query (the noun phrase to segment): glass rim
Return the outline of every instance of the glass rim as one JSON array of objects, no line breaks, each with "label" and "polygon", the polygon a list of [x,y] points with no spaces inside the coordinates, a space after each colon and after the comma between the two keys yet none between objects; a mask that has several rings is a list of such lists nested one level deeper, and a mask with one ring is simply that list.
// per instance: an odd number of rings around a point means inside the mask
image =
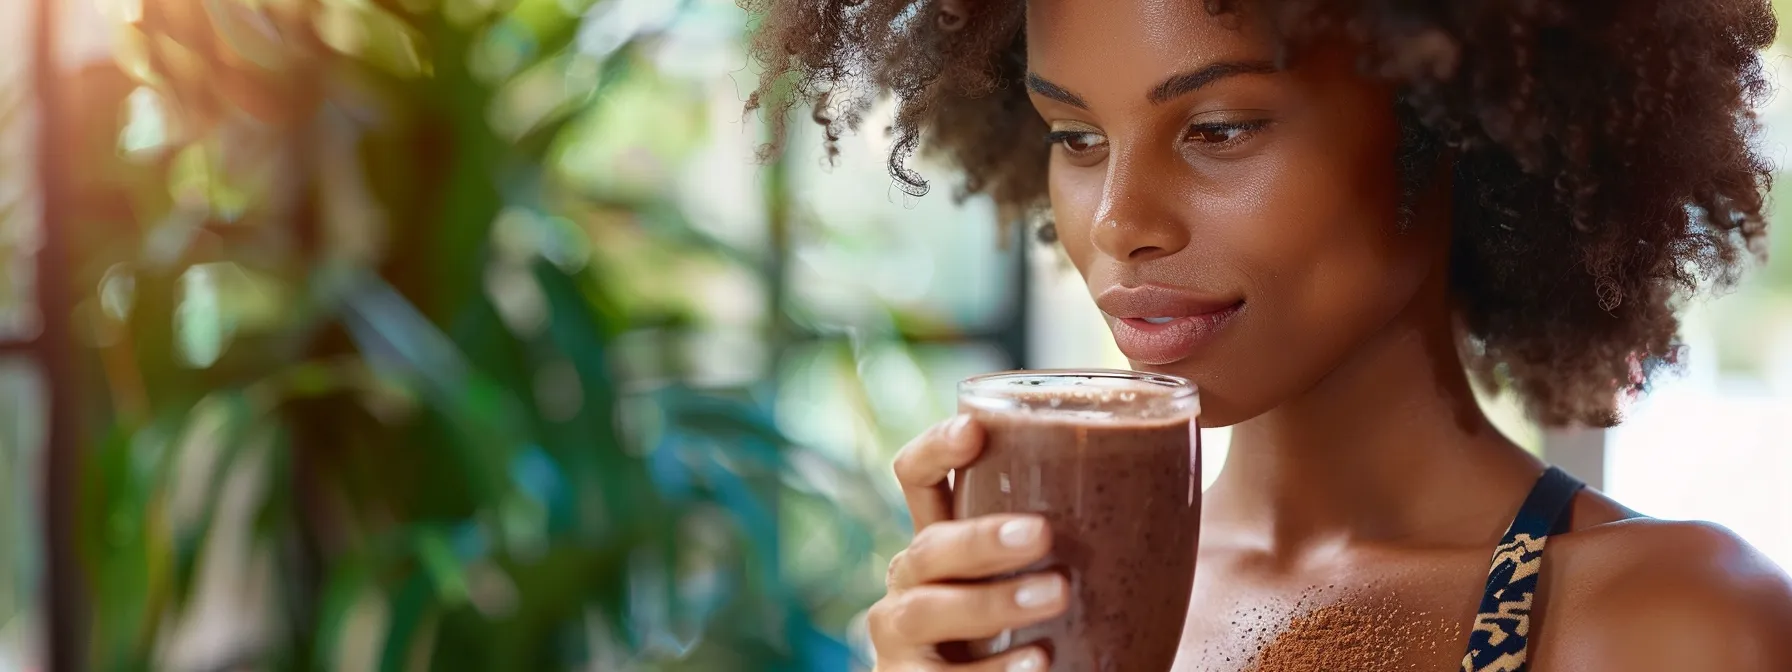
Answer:
[{"label": "glass rim", "polygon": [[1116,379],[1142,383],[1168,389],[1169,399],[1178,400],[1199,397],[1198,387],[1190,380],[1174,375],[1116,369],[1088,368],[1084,369],[1026,369],[980,374],[963,379],[956,385],[959,397],[986,395],[1003,388],[999,384],[1026,379]]}]

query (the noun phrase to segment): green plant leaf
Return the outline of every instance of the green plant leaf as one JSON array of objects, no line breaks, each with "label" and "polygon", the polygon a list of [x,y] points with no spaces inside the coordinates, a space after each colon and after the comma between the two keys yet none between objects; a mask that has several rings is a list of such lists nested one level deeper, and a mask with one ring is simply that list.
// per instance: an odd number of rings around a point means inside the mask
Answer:
[{"label": "green plant leaf", "polygon": [[318,37],[327,45],[341,53],[359,58],[391,74],[407,78],[433,74],[434,66],[429,44],[421,32],[403,19],[369,3],[346,0],[321,0],[319,13],[313,21]]},{"label": "green plant leaf", "polygon": [[319,603],[316,648],[319,657],[333,662],[339,660],[342,654],[342,641],[349,623],[350,612],[364,593],[374,588],[373,576],[362,559],[355,556],[347,556],[338,559],[324,583],[324,590]]},{"label": "green plant leaf", "polygon": [[413,655],[417,655],[417,639],[426,635],[426,618],[434,603],[430,578],[422,571],[413,574],[400,585],[390,601],[390,621],[379,663],[380,672],[405,672],[412,668]]},{"label": "green plant leaf", "polygon": [[[219,445],[219,452],[209,471],[209,477],[217,482],[229,475],[251,442],[250,436],[257,428],[254,409],[246,395],[227,390],[207,398],[195,407],[189,419],[197,419],[208,411],[221,414],[225,419],[209,439]],[[198,518],[189,525],[176,527],[172,530],[174,547],[174,587],[173,604],[177,610],[187,605],[198,582],[196,574],[200,568],[199,560],[214,529],[225,488],[212,487],[205,490]]]},{"label": "green plant leaf", "polygon": [[427,526],[417,531],[415,543],[417,556],[421,566],[430,578],[434,586],[435,601],[448,608],[458,606],[468,598],[469,590],[466,575],[445,531],[433,526]]}]

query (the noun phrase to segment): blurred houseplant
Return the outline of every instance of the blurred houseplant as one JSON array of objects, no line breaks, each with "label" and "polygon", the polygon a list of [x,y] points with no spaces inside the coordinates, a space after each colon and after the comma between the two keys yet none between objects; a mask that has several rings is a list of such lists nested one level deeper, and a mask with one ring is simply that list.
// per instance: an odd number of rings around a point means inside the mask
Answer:
[{"label": "blurred houseplant", "polygon": [[[93,669],[696,669],[701,670],[846,669],[849,651],[833,636],[876,590],[863,570],[874,528],[890,524],[875,498],[838,502],[839,492],[874,492],[858,474],[789,444],[769,421],[767,385],[699,391],[686,384],[675,335],[697,316],[682,302],[637,291],[681,279],[642,260],[717,259],[778,273],[777,260],[739,251],[689,226],[653,166],[679,160],[699,131],[687,111],[700,102],[659,70],[676,28],[735,11],[718,3],[614,0],[122,0],[107,3],[117,62],[74,72],[58,101],[68,135],[44,140],[67,157],[63,180],[83,377],[75,379],[87,428],[77,548],[90,599],[86,655]],[[845,539],[807,582],[790,581],[779,550],[793,533]],[[789,214],[781,167],[768,167],[765,220],[775,233]],[[775,296],[762,331],[774,351],[783,333]]]}]

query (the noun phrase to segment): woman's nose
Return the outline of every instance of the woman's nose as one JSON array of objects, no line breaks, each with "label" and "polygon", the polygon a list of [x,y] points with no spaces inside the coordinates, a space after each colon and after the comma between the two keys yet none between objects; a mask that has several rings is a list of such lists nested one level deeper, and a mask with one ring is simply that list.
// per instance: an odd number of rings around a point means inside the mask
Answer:
[{"label": "woman's nose", "polygon": [[1148,173],[1133,169],[1124,170],[1116,168],[1109,177],[1091,229],[1092,242],[1100,252],[1120,261],[1140,262],[1176,254],[1186,248],[1190,241],[1189,231],[1172,208],[1165,207],[1166,190],[1141,177]]}]

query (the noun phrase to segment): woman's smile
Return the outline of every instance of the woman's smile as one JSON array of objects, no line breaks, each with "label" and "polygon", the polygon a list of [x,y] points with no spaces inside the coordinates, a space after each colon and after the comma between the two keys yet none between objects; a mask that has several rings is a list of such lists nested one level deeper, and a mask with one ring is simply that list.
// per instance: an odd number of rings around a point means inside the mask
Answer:
[{"label": "woman's smile", "polygon": [[1134,287],[1114,287],[1101,292],[1096,299],[1097,306],[1107,318],[1117,345],[1128,358],[1140,365],[1161,366],[1180,362],[1193,356],[1200,347],[1218,337],[1219,332],[1243,312],[1246,301],[1229,297],[1217,298],[1186,290],[1158,285],[1143,285]]}]

